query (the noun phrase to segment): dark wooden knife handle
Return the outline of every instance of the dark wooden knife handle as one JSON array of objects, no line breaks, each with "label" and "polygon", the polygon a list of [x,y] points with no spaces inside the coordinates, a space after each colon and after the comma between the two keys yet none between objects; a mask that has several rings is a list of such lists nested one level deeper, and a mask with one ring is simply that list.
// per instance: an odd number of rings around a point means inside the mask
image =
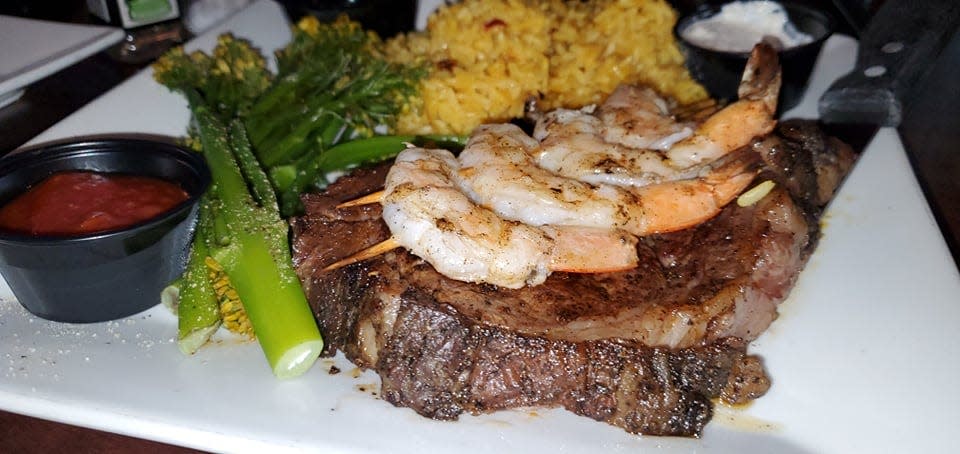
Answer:
[{"label": "dark wooden knife handle", "polygon": [[903,103],[912,89],[932,65],[956,31],[960,18],[960,0],[886,0],[868,24],[861,35],[856,66],[852,72],[837,80],[819,100],[820,119],[826,122],[853,123],[867,123],[885,126],[897,126],[902,119]]}]

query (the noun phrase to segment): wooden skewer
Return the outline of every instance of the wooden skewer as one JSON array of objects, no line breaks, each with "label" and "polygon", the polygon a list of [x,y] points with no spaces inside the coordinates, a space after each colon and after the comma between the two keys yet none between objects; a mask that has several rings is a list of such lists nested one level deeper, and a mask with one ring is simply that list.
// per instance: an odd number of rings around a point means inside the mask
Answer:
[{"label": "wooden skewer", "polygon": [[330,271],[370,258],[380,255],[398,247],[400,247],[400,245],[395,239],[391,237],[366,249],[360,251],[348,257],[338,261],[324,268],[324,271]]},{"label": "wooden skewer", "polygon": [[711,98],[708,98],[703,100],[680,106],[679,106],[671,112],[676,115],[683,115],[687,113],[700,111],[701,110],[715,106],[717,104],[715,100]]},{"label": "wooden skewer", "polygon": [[[395,239],[391,237],[366,249],[359,251],[352,255],[327,266],[322,270],[330,271],[370,258],[380,255],[401,246]],[[383,197],[385,191],[380,190],[355,199],[340,203],[335,207],[338,209],[369,204],[378,203]]]},{"label": "wooden skewer", "polygon": [[711,115],[720,109],[722,106],[712,99],[708,99],[703,101],[697,102],[677,108],[672,113],[677,119],[687,121],[699,121]]},{"label": "wooden skewer", "polygon": [[720,108],[716,106],[712,106],[699,111],[692,114],[686,118],[690,121],[699,122],[716,113]]},{"label": "wooden skewer", "polygon": [[385,191],[381,190],[369,194],[352,200],[346,201],[341,203],[336,206],[337,209],[361,205],[376,203],[380,202],[384,195]]}]

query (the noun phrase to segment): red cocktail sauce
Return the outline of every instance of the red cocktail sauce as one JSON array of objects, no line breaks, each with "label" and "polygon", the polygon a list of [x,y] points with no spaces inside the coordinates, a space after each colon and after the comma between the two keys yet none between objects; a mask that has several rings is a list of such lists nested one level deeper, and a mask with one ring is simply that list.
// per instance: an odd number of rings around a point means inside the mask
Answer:
[{"label": "red cocktail sauce", "polygon": [[123,228],[154,217],[174,207],[190,196],[176,184],[153,177],[100,173],[84,171],[69,171],[52,175],[0,208],[0,229],[10,232],[40,236],[74,236]]}]

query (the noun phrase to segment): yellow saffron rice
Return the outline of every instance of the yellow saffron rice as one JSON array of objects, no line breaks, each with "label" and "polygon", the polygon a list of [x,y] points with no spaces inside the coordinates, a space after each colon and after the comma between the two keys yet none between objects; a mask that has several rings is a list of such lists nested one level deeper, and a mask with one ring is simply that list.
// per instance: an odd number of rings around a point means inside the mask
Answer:
[{"label": "yellow saffron rice", "polygon": [[587,2],[556,0],[466,0],[439,8],[429,19],[425,30],[397,36],[386,42],[387,56],[395,61],[425,63],[430,75],[421,82],[420,94],[407,105],[398,120],[397,129],[400,133],[446,133],[469,134],[478,124],[522,117],[525,102],[535,99],[539,108],[578,107],[599,102],[621,83],[639,83],[649,85],[682,104],[704,100],[708,94],[688,73],[672,33],[677,15],[665,0],[592,0]]}]

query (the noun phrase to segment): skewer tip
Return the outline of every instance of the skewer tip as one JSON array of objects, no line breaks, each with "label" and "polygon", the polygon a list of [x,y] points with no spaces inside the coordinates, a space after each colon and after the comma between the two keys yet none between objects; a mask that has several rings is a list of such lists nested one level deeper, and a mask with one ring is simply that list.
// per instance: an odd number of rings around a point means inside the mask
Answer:
[{"label": "skewer tip", "polygon": [[378,256],[400,246],[400,244],[392,237],[391,237],[366,249],[360,251],[350,256],[333,263],[324,268],[323,271],[330,271],[361,261]]},{"label": "skewer tip", "polygon": [[385,191],[381,190],[355,199],[346,201],[341,203],[336,206],[338,209],[368,204],[379,203],[382,199]]}]

